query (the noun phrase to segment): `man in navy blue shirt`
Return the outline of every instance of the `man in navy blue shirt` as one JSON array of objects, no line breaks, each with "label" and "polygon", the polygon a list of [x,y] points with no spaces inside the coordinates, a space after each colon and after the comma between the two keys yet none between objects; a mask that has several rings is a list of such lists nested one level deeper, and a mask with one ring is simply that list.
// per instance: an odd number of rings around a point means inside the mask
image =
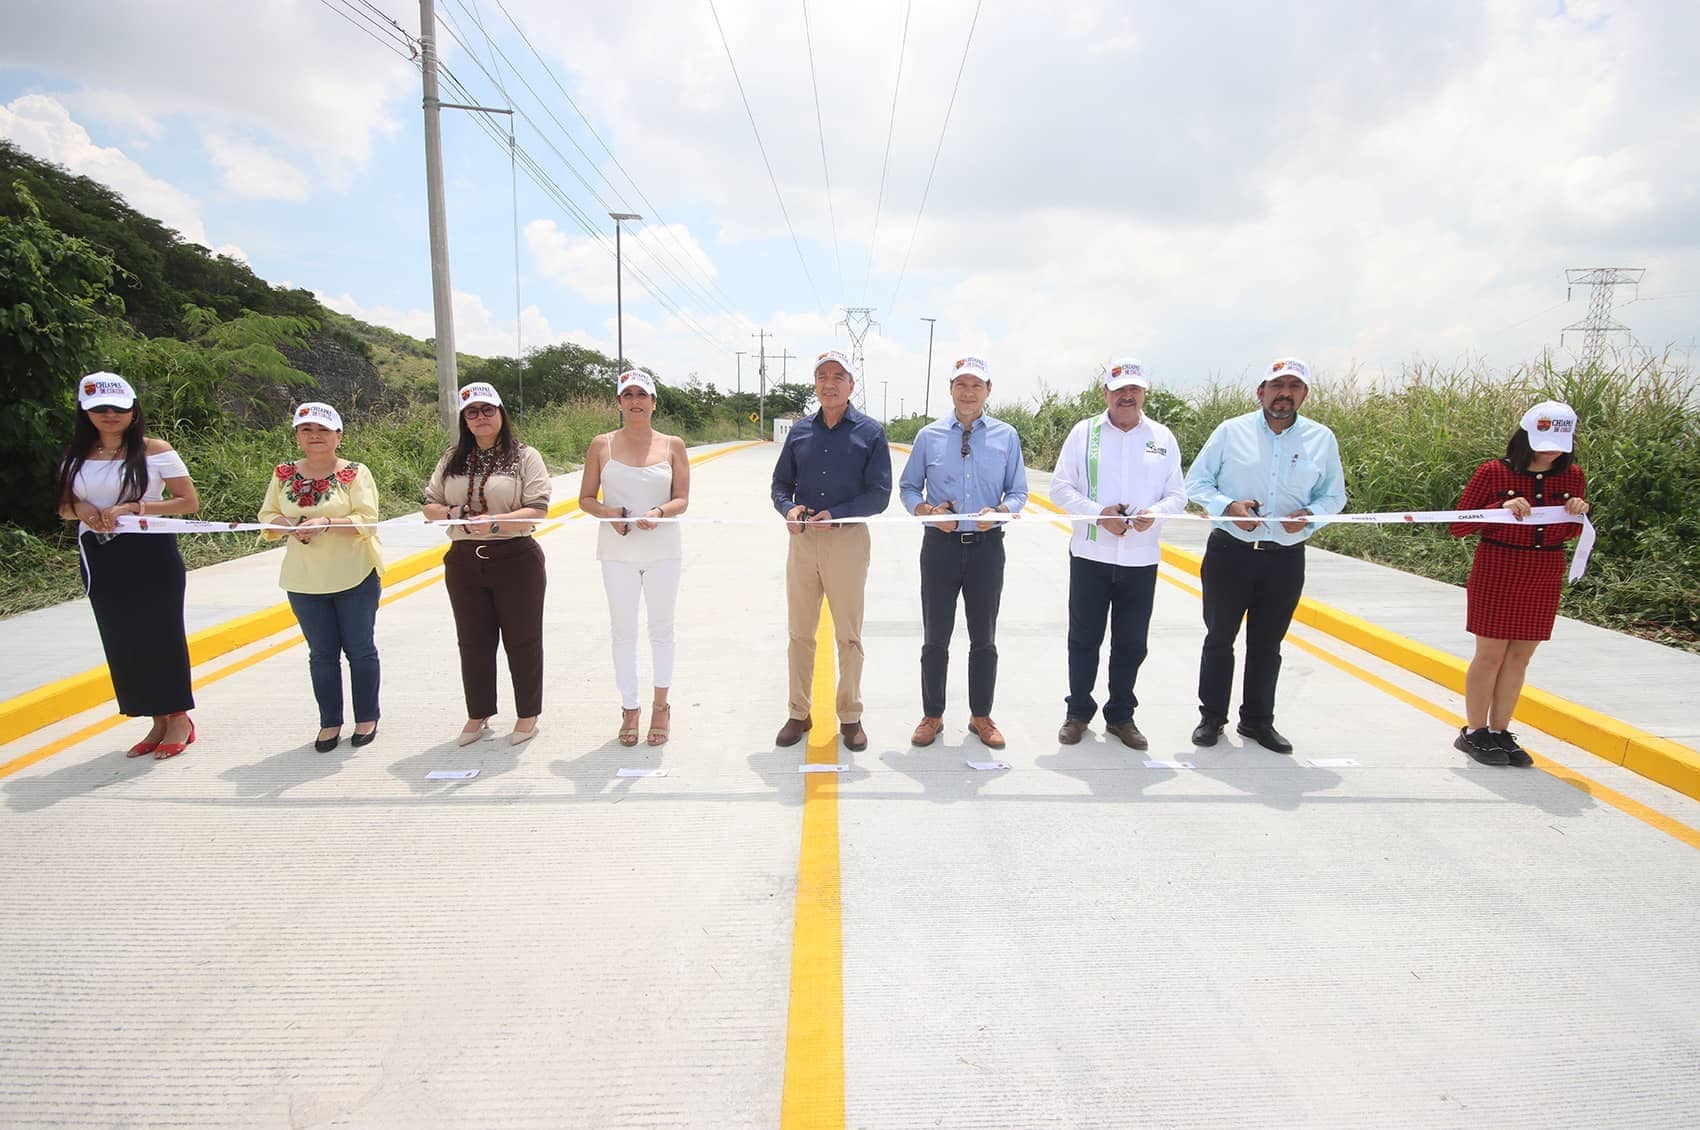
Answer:
[{"label": "man in navy blue shirt", "polygon": [[856,377],[851,359],[836,350],[818,356],[813,375],[819,411],[794,423],[773,470],[771,494],[775,509],[786,518],[789,541],[787,566],[789,689],[788,718],[775,739],[778,746],[794,746],[811,727],[812,691],[816,633],[823,595],[830,605],[839,665],[836,710],[846,747],[856,752],[867,748],[860,686],[864,655],[861,639],[865,585],[872,543],[866,523],[836,524],[835,519],[876,516],[889,506],[892,483],[891,459],[883,427],[850,404]]},{"label": "man in navy blue shirt", "polygon": [[1020,437],[1011,426],[984,413],[992,386],[984,360],[969,355],[954,362],[949,388],[954,411],[920,430],[898,485],[904,508],[918,516],[961,514],[965,519],[927,523],[923,530],[920,560],[923,636],[921,659],[922,718],[911,738],[915,746],[930,746],[942,729],[950,645],[959,595],[965,610],[970,642],[968,665],[969,728],[988,749],[1003,749],[1007,742],[991,717],[998,662],[995,632],[1005,568],[1004,530],[1000,519],[968,519],[995,513],[1019,513],[1027,501],[1028,491]]}]

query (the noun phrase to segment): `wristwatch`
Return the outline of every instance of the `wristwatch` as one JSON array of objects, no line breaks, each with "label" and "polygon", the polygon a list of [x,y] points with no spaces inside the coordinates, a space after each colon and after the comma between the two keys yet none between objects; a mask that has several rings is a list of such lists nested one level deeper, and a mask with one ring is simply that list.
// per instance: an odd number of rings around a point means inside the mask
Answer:
[{"label": "wristwatch", "polygon": [[499,532],[500,529],[499,522],[491,521],[489,524],[489,532],[494,533]]}]

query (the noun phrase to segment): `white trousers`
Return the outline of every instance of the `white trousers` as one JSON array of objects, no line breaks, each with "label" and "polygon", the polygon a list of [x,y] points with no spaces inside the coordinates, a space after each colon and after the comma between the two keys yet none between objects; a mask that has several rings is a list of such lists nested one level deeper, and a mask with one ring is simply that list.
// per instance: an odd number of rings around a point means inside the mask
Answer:
[{"label": "white trousers", "polygon": [[638,709],[637,641],[640,596],[646,607],[653,666],[653,685],[657,688],[670,688],[675,658],[674,632],[676,603],[682,559],[674,558],[643,564],[612,561],[601,562],[611,621],[612,655],[616,681],[624,709]]}]

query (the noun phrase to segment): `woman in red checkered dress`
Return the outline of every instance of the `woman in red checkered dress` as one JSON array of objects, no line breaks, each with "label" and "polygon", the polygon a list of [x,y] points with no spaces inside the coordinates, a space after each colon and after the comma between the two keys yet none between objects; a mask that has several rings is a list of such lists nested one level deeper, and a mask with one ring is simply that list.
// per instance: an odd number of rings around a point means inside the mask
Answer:
[{"label": "woman in red checkered dress", "polygon": [[[1456,522],[1449,527],[1454,536],[1480,535],[1467,587],[1467,629],[1476,636],[1476,648],[1465,679],[1467,726],[1462,728],[1454,746],[1483,764],[1528,766],[1533,762],[1508,729],[1533,653],[1540,642],[1550,638],[1566,573],[1564,543],[1582,530],[1577,522],[1547,525]],[[1457,509],[1470,511],[1502,506],[1522,520],[1534,507],[1562,505],[1572,515],[1586,514],[1585,477],[1571,455],[1577,415],[1561,402],[1547,401],[1530,408],[1509,440],[1504,458],[1482,462],[1465,488]]]}]

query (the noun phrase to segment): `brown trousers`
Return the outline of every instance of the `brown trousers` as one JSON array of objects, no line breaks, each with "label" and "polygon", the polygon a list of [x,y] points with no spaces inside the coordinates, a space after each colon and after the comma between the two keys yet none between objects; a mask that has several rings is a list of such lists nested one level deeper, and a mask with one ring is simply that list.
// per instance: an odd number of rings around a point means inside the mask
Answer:
[{"label": "brown trousers", "polygon": [[840,723],[860,722],[862,716],[861,681],[864,659],[861,639],[866,579],[870,562],[871,542],[868,525],[810,528],[788,538],[787,583],[789,643],[789,716],[798,719],[809,718],[812,706],[812,686],[821,601],[824,596],[829,605],[836,640],[839,672],[836,707]]},{"label": "brown trousers", "polygon": [[542,617],[546,584],[544,553],[531,536],[501,540],[457,541],[445,557],[445,583],[455,620],[468,718],[485,718],[498,713],[496,658],[498,641],[506,653],[514,691],[516,717],[532,717],[541,714],[543,678],[543,638]]}]

